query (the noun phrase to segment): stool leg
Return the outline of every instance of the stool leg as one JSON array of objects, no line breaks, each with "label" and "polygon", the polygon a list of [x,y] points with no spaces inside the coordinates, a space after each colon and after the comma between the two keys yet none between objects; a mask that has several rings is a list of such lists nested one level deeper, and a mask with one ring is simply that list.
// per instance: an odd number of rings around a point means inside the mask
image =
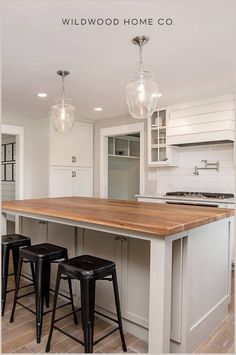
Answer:
[{"label": "stool leg", "polygon": [[84,278],[81,282],[81,301],[82,313],[82,317],[84,336],[84,341],[85,353],[92,353],[93,351],[93,337],[92,339],[93,332],[92,327],[94,314],[92,313],[91,315],[91,308],[94,306],[91,306],[91,302],[93,297],[91,297],[90,292],[91,289],[90,284],[91,280],[88,278]]},{"label": "stool leg", "polygon": [[16,283],[17,273],[18,266],[19,256],[19,248],[14,248],[12,249],[13,265],[14,273],[15,281]]},{"label": "stool leg", "polygon": [[44,293],[43,286],[44,288],[43,277],[44,277],[43,272],[44,269],[42,260],[37,260],[35,264],[35,285],[36,293],[35,291],[36,299],[36,331],[37,343],[40,343],[41,339],[42,326],[43,318],[43,311],[44,297]]},{"label": "stool leg", "polygon": [[34,291],[35,289],[35,276],[34,267],[34,263],[32,262],[30,262],[31,273],[34,286]]},{"label": "stool leg", "polygon": [[[73,316],[74,320],[74,324],[78,324],[78,321],[77,316],[75,312],[74,299],[73,300],[72,284],[71,279],[68,275],[68,284],[70,296],[72,308]],[[68,253],[66,250],[66,253],[65,260],[68,260]]]},{"label": "stool leg", "polygon": [[47,308],[49,308],[50,296],[50,282],[51,268],[51,264],[49,263],[45,263],[44,271],[45,289],[44,288],[45,296],[45,303]]},{"label": "stool leg", "polygon": [[68,284],[69,290],[71,301],[72,310],[73,312],[74,324],[78,324],[78,321],[77,316],[75,312],[75,309],[73,297],[72,286],[71,280],[68,276]]},{"label": "stool leg", "polygon": [[56,281],[54,297],[53,305],[53,309],[52,313],[51,324],[48,339],[46,347],[45,352],[49,352],[50,350],[51,341],[53,332],[53,328],[55,319],[57,303],[57,301],[59,290],[61,277],[61,273],[60,266],[58,266],[57,276]]},{"label": "stool leg", "polygon": [[13,304],[12,311],[10,319],[10,322],[12,322],[14,321],[14,317],[15,311],[17,300],[19,288],[20,283],[20,279],[22,267],[23,259],[21,255],[20,254],[19,259],[17,271],[16,285],[15,289],[14,298]]},{"label": "stool leg", "polygon": [[95,286],[96,284],[94,278],[90,283],[90,307],[91,323],[91,332],[92,342],[93,344],[94,334],[94,318],[95,302]]},{"label": "stool leg", "polygon": [[121,315],[120,303],[119,298],[118,285],[117,280],[116,271],[115,269],[112,273],[112,277],[113,287],[115,299],[116,308],[118,321],[120,335],[122,344],[122,348],[124,352],[127,352],[127,349],[123,332],[122,320]]},{"label": "stool leg", "polygon": [[2,250],[2,316],[4,316],[4,312],[5,308],[7,291],[8,274],[9,260],[9,252],[10,254],[9,248],[7,248],[3,247]]}]

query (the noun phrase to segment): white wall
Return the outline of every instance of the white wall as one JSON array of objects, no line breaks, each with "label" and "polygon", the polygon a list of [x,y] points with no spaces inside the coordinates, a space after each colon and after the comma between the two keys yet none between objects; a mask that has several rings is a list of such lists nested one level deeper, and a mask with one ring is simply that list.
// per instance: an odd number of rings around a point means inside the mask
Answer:
[{"label": "white wall", "polygon": [[[164,193],[168,191],[174,191],[179,190],[188,191],[217,192],[234,193],[234,167],[233,160],[234,148],[232,143],[228,143],[226,144],[204,145],[199,146],[183,147],[179,148],[179,155],[180,159],[178,167],[162,168],[158,168],[156,173],[157,179],[157,186],[156,193]],[[198,175],[194,175],[193,173],[195,165],[201,167],[205,164],[200,161],[206,159],[209,163],[219,161],[220,165],[220,169],[218,173],[216,170],[200,170]]]},{"label": "white wall", "polygon": [[31,198],[41,198],[49,196],[49,121],[47,117],[45,118],[37,119],[32,121],[31,126],[31,163],[30,165],[32,170],[31,181]]}]

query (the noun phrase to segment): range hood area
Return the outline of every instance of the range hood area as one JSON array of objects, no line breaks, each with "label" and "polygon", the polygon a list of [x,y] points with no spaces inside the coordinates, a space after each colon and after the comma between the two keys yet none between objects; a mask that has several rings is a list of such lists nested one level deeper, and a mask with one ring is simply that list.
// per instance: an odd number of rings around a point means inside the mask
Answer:
[{"label": "range hood area", "polygon": [[234,142],[234,98],[232,94],[214,98],[206,100],[197,101],[173,107],[170,107],[169,114],[169,119],[167,133],[167,141],[169,145],[178,146],[186,146],[207,144],[228,143]]}]

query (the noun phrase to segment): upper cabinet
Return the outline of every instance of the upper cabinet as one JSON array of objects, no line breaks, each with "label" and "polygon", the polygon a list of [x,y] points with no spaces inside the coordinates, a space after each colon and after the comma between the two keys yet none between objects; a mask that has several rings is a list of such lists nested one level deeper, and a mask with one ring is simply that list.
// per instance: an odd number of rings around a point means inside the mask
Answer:
[{"label": "upper cabinet", "polygon": [[167,166],[173,166],[177,165],[177,152],[175,147],[169,147],[167,140],[167,132],[169,120],[169,110],[166,106],[156,111],[152,116],[148,118],[148,164],[150,167]]},{"label": "upper cabinet", "polygon": [[72,196],[78,196],[93,197],[93,124],[88,122],[75,121],[71,130],[67,133],[61,133],[56,131],[52,125],[50,127],[50,151],[49,174],[49,197]]},{"label": "upper cabinet", "polygon": [[73,126],[71,130],[67,133],[63,133],[57,132],[51,125],[50,144],[50,165],[57,166],[68,166],[89,167],[93,167],[93,125],[90,123],[78,121],[75,121]]},{"label": "upper cabinet", "polygon": [[169,120],[167,132],[167,141],[169,145],[180,145],[195,144],[234,141],[234,98],[232,94],[218,97],[196,101],[170,107],[169,116]]},{"label": "upper cabinet", "polygon": [[235,122],[234,98],[233,94],[229,94],[223,96],[188,102],[174,106],[162,107],[148,119],[148,165],[151,167],[174,166],[178,165],[178,146],[187,145],[193,145],[230,142],[234,142],[234,120]]}]

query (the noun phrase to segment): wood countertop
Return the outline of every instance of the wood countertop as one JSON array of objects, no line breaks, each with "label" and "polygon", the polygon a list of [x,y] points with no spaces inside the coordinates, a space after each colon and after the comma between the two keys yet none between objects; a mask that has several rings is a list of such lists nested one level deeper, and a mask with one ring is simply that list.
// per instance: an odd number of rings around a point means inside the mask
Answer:
[{"label": "wood countertop", "polygon": [[95,198],[75,197],[63,197],[61,198],[51,198],[23,200],[6,201],[2,203],[2,208],[3,212],[28,213],[39,216],[44,216],[53,217],[112,227],[120,229],[126,229],[131,231],[142,232],[163,237],[191,229],[195,227],[207,224],[234,215],[234,210],[208,207],[189,206],[139,202],[133,201],[115,200]]}]

